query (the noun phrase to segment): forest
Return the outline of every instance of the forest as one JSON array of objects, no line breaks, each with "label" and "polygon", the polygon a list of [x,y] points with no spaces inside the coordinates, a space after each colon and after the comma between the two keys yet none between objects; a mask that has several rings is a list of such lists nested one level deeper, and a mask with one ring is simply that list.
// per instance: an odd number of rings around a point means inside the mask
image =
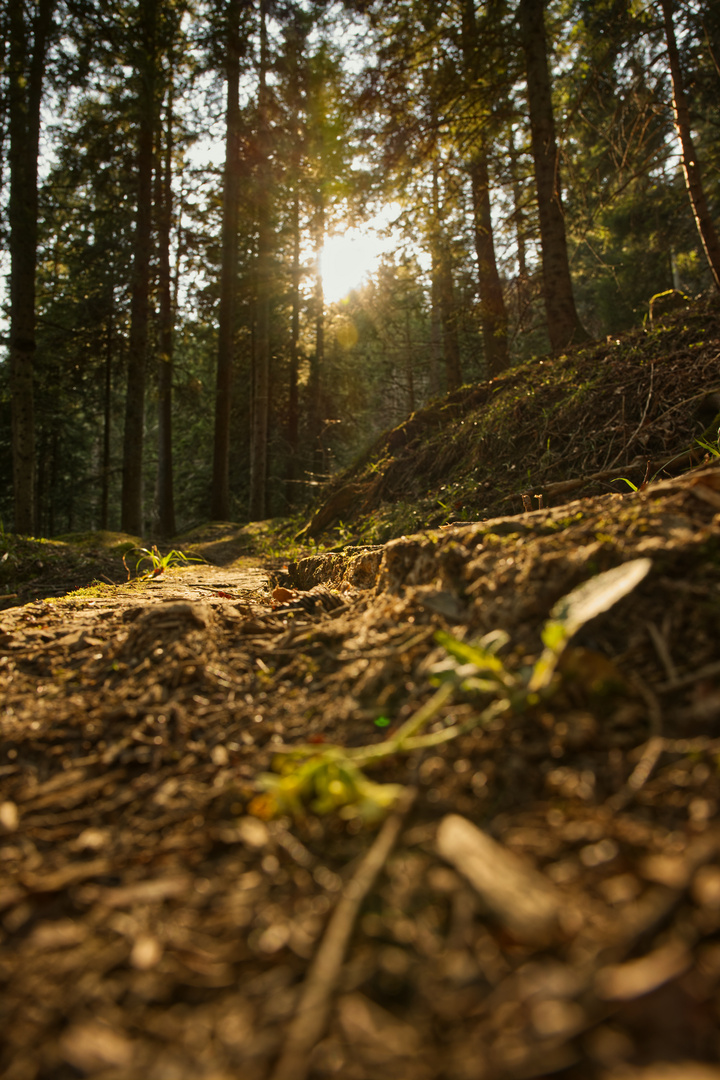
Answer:
[{"label": "forest", "polygon": [[[242,522],[292,514],[384,431],[448,390],[492,378],[515,363],[622,333],[647,319],[649,298],[671,289],[692,297],[720,288],[720,249],[716,229],[720,195],[720,9],[708,0],[348,0],[340,2],[264,0],[2,0],[0,137],[4,290],[3,353],[0,362],[0,519],[3,528],[44,537],[103,528],[162,539],[207,519]],[[332,237],[374,228],[381,256],[369,277],[358,264],[354,286],[338,299],[324,251]]]}]

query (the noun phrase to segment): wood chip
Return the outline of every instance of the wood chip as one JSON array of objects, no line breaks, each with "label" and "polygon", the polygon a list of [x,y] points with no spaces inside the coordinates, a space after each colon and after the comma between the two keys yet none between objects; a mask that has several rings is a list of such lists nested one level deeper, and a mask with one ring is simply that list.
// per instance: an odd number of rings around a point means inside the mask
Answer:
[{"label": "wood chip", "polygon": [[544,875],[527,864],[460,815],[448,815],[443,819],[438,830],[436,844],[439,854],[456,868],[475,889],[490,912],[517,940],[528,943],[550,942],[560,936],[561,898],[554,886]]},{"label": "wood chip", "polygon": [[647,994],[687,971],[692,961],[691,955],[684,943],[674,940],[641,958],[616,965],[609,965],[600,969],[595,980],[595,989],[598,996],[604,1000],[613,1001],[632,1000]]}]

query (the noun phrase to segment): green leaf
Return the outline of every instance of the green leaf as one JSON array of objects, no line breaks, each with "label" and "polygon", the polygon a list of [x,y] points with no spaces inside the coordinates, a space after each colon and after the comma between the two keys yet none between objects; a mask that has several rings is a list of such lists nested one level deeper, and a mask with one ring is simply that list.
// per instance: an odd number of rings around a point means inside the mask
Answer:
[{"label": "green leaf", "polygon": [[618,478],[614,478],[611,482],[613,483],[618,482],[623,482],[627,484],[632,491],[637,492],[638,488],[633,482],[623,476]]},{"label": "green leaf", "polygon": [[507,642],[508,636],[498,632],[493,633],[476,644],[472,644],[462,641],[443,631],[438,631],[435,635],[435,640],[453,657],[462,664],[469,664],[480,670],[500,672],[505,673],[505,667],[495,654],[498,649]]},{"label": "green leaf", "polygon": [[574,589],[553,607],[550,620],[545,624],[541,634],[545,649],[534,666],[528,687],[530,691],[537,691],[548,686],[555,671],[559,658],[569,641],[579,629],[598,615],[606,611],[635,588],[645,578],[652,565],[650,558],[642,558],[628,562],[594,577]]}]

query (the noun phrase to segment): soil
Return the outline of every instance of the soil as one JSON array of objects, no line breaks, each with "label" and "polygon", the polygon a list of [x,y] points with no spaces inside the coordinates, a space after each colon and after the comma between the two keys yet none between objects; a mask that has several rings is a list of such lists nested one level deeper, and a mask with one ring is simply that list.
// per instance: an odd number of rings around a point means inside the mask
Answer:
[{"label": "soil", "polygon": [[[245,539],[228,525],[195,534],[192,548],[216,563],[168,569],[155,577],[48,598],[67,587],[67,559],[43,568],[44,594],[33,577],[36,599],[9,597],[0,619],[0,1074],[7,1080],[64,1080],[78,1076],[118,1080],[303,1080],[304,1076],[367,1080],[514,1080],[544,1076],[581,1080],[719,1080],[720,1053],[720,468],[710,464],[624,497],[611,494],[305,558],[283,566],[248,557]],[[438,631],[468,644],[500,629],[510,639],[500,653],[507,672],[520,681],[542,651],[541,630],[555,604],[581,582],[633,559],[650,559],[651,569],[632,591],[581,629],[566,652],[555,692],[488,715],[494,694],[466,683],[436,707],[426,730],[464,729],[455,739],[369,764],[367,778],[402,787],[396,803],[372,821],[377,795],[343,806],[342,784],[324,792],[337,809],[279,802],[263,779],[287,747],[309,744],[319,754],[383,742],[436,694],[437,672],[449,659]],[[84,577],[124,578],[120,553],[133,540],[104,541],[102,557],[85,555]]]}]

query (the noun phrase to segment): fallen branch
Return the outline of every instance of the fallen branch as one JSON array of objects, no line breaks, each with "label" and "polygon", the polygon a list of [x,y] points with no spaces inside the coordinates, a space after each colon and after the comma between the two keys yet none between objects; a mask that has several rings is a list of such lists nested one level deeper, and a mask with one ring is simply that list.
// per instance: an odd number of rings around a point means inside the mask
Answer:
[{"label": "fallen branch", "polygon": [[281,1056],[269,1080],[304,1080],[309,1070],[311,1052],[323,1034],[329,1013],[332,994],[336,987],[350,938],[361,906],[395,845],[405,818],[416,796],[415,789],[407,789],[394,811],[386,820],[372,846],[365,856],[352,879],[346,884],[341,897],[329,921],[322,941],[311,965],[294,1018],[291,1023]]},{"label": "fallen branch", "polygon": [[[577,478],[538,485],[546,497],[551,497],[568,493],[577,490],[590,483],[609,480],[616,476],[619,471],[628,471],[641,468],[646,465],[646,474],[656,475],[671,464],[681,467],[693,464],[697,456],[697,451],[692,449],[677,457],[647,462],[638,460],[623,467],[617,466]],[[502,501],[506,502],[517,498],[518,493],[514,492],[504,497]]]}]

